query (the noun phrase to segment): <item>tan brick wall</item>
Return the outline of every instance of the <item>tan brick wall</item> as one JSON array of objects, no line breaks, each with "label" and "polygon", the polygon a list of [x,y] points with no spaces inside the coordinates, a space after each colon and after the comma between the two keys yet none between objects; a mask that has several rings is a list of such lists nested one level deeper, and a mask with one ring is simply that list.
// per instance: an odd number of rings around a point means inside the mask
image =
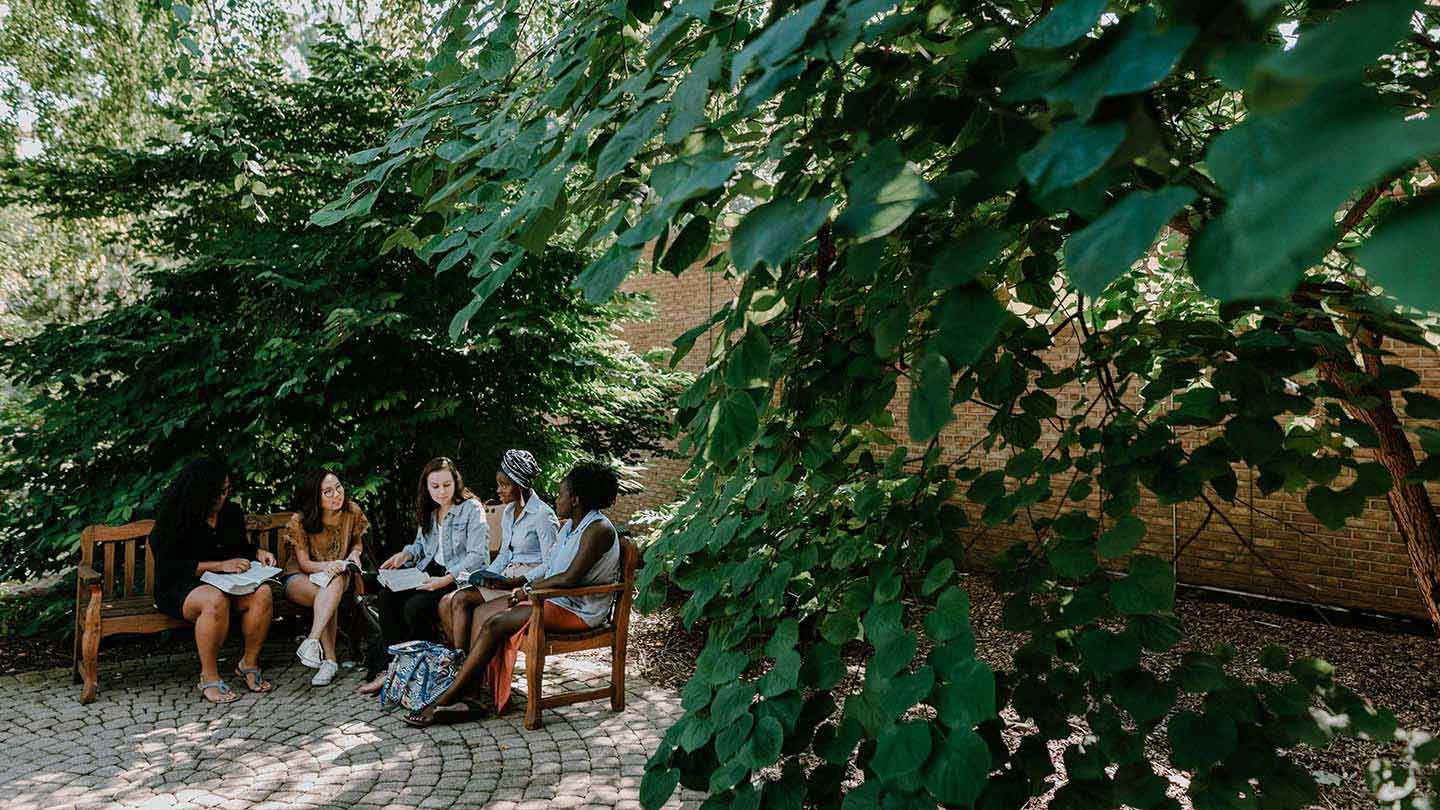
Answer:
[{"label": "tan brick wall", "polygon": [[[1356,609],[1425,616],[1411,573],[1409,559],[1383,499],[1372,500],[1366,512],[1339,532],[1321,527],[1304,508],[1302,492],[1260,496],[1248,472],[1237,467],[1240,483],[1238,497],[1249,505],[1232,505],[1202,528],[1207,510],[1204,504],[1162,505],[1148,495],[1137,510],[1148,529],[1139,551],[1175,560],[1179,581]],[[677,279],[669,274],[636,274],[625,283],[624,290],[649,293],[656,302],[657,317],[649,323],[624,325],[623,335],[639,352],[665,346],[733,297],[737,289],[717,275],[693,269]],[[615,513],[622,518],[675,498],[676,483],[688,467],[688,459],[654,459],[645,476],[646,492],[622,499]],[[941,445],[955,455],[967,450],[983,437],[991,413],[978,406],[966,406],[942,433]],[[1440,356],[1417,347],[1386,345],[1398,355],[1393,360],[1420,374],[1425,388],[1440,391]],[[975,564],[1027,533],[1028,520],[1011,526],[993,528],[972,536],[970,558]],[[681,366],[694,373],[703,370],[712,342],[703,336]],[[1035,517],[1052,516],[1070,481],[1066,478],[1051,484],[1056,491],[1049,502],[1035,507]],[[1063,416],[1072,412],[1084,391],[1076,385],[1055,393]],[[903,384],[892,406],[898,425],[904,426],[909,394]],[[985,456],[985,467],[1002,465],[1009,452],[998,449]],[[1099,497],[1093,494],[1086,504],[1066,504],[1099,515]],[[1074,346],[1060,345],[1051,363],[1074,353]],[[1203,443],[1199,435],[1186,443]]]}]

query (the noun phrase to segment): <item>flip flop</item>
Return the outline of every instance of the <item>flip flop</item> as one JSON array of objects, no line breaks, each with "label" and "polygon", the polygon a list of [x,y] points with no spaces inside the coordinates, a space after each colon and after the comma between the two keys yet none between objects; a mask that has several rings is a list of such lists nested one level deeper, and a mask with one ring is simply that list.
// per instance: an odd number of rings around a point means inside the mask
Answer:
[{"label": "flip flop", "polygon": [[[223,704],[232,702],[238,699],[233,689],[223,680],[215,680],[198,684],[197,688],[200,693],[201,699],[205,700],[213,704]],[[215,688],[222,696],[218,699],[212,699],[205,694],[205,690]]]},{"label": "flip flop", "polygon": [[416,728],[427,728],[435,723],[435,712],[432,710],[429,717],[425,717],[425,709],[421,709],[412,711],[401,718],[404,723]]},{"label": "flip flop", "polygon": [[[249,668],[237,664],[235,674],[245,680],[247,688],[251,693],[267,693],[273,690],[273,685],[265,681],[260,667]],[[253,675],[254,681],[250,681]]]}]

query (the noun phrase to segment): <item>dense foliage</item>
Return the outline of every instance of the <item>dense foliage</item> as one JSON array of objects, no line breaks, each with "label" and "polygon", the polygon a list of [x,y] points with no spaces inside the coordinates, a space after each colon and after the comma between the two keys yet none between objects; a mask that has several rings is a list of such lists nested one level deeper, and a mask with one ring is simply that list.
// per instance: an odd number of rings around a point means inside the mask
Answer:
[{"label": "dense foliage", "polygon": [[[1191,655],[1173,676],[1156,677],[1146,657],[1178,641],[1169,562],[1134,552],[1146,529],[1133,512],[1144,495],[1165,503],[1237,501],[1237,470],[1256,470],[1261,491],[1296,490],[1323,524],[1340,526],[1374,496],[1414,493],[1431,466],[1377,463],[1396,436],[1390,392],[1415,387],[1415,375],[1385,360],[1384,340],[1424,342],[1406,307],[1434,308],[1434,282],[1408,264],[1438,214],[1418,193],[1425,158],[1440,152],[1440,121],[1432,116],[1435,10],[1412,2],[1284,4],[1263,0],[1156,3],[889,0],[568,2],[553,7],[502,0],[453,4],[422,86],[426,97],[384,144],[354,156],[370,168],[314,221],[364,219],[382,189],[407,185],[422,201],[395,235],[441,267],[470,267],[480,304],[507,282],[497,257],[566,240],[593,256],[576,284],[600,302],[642,263],[681,273],[728,240],[703,269],[739,278],[742,292],[677,344],[682,355],[708,327],[725,337],[680,405],[696,490],[647,554],[646,583],[674,582],[686,592],[685,620],[707,622],[708,644],[682,697],[686,712],[651,759],[640,799],[657,808],[680,783],[709,792],[708,807],[844,807],[1017,806],[1048,789],[1052,746],[1064,748],[1065,781],[1053,807],[1175,806],[1146,755],[1146,740],[1165,737],[1196,807],[1304,807],[1316,783],[1285,752],[1341,733],[1395,739],[1394,719],[1333,682],[1328,666],[1267,652],[1272,679],[1250,684],[1226,672],[1230,651]],[[1030,639],[1001,673],[976,660],[965,594],[953,577],[965,547],[994,525],[1019,523],[1034,532],[997,561],[1007,626]],[[1422,794],[1409,768],[1437,756],[1432,742],[1371,773],[1386,801],[1407,807]],[[987,435],[968,448],[939,440],[959,401],[994,411]],[[1126,275],[1168,224],[1184,241],[1184,252],[1142,275]],[[1153,289],[1180,274],[1212,300],[1198,319]],[[906,443],[896,443],[889,413],[897,397],[907,402]],[[1434,419],[1436,401],[1409,391],[1409,414]],[[845,657],[861,653],[862,681],[846,680]],[[1005,450],[1004,469],[983,469],[982,452]],[[1416,558],[1422,593],[1440,588]]]},{"label": "dense foliage", "polygon": [[[477,492],[490,497],[499,456],[507,446],[528,446],[543,461],[549,482],[578,454],[625,459],[654,448],[666,430],[666,402],[673,382],[625,348],[611,333],[614,320],[639,314],[641,301],[588,305],[569,286],[579,264],[565,251],[512,261],[512,283],[475,313],[457,340],[446,333],[454,311],[469,300],[472,286],[459,274],[435,274],[409,253],[381,247],[386,234],[374,226],[321,230],[307,223],[309,213],[345,182],[347,153],[383,135],[407,105],[414,66],[346,39],[316,46],[309,80],[292,83],[276,69],[217,73],[207,79],[206,103],[174,112],[179,138],[129,150],[104,150],[6,164],[3,188],[13,199],[74,223],[92,217],[132,216],[131,238],[151,255],[166,257],[146,273],[141,298],[74,325],[57,325],[0,349],[0,373],[30,392],[0,450],[0,490],[20,494],[19,506],[0,517],[5,575],[54,568],[67,562],[80,526],[146,516],[157,494],[185,461],[204,451],[224,456],[236,472],[238,497],[252,512],[290,507],[295,485],[311,465],[334,464],[378,525],[382,542],[410,538],[408,513],[419,468],[434,454],[456,457]],[[417,201],[398,190],[380,198],[372,213],[409,212]]]}]

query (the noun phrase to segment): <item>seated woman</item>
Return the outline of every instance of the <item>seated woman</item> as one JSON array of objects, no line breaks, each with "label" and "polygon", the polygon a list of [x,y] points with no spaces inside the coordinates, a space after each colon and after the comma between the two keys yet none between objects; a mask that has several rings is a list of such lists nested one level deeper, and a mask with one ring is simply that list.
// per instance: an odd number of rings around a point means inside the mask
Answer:
[{"label": "seated woman", "polygon": [[[614,503],[618,494],[617,474],[599,463],[578,463],[561,481],[555,507],[556,515],[563,520],[554,550],[545,563],[527,574],[527,584],[513,591],[510,600],[513,606],[475,625],[471,638],[470,650],[453,684],[427,708],[406,715],[405,722],[422,728],[433,723],[437,707],[450,707],[460,699],[472,679],[485,668],[493,706],[485,706],[482,698],[480,712],[503,712],[511,692],[511,674],[532,612],[527,596],[531,590],[574,588],[617,582],[621,572],[621,545],[613,525],[601,511]],[[543,618],[547,631],[576,632],[601,625],[609,619],[615,595],[611,594],[554,597],[544,601]]]},{"label": "seated woman", "polygon": [[369,530],[369,521],[358,506],[352,502],[338,476],[326,469],[317,469],[307,475],[299,491],[298,510],[284,530],[293,552],[286,565],[285,592],[290,601],[314,608],[310,633],[296,651],[301,663],[317,670],[310,683],[315,686],[329,685],[338,673],[336,638],[340,602],[360,568],[364,536]]},{"label": "seated woman", "polygon": [[510,590],[525,583],[525,576],[548,557],[556,541],[558,525],[554,511],[532,488],[539,469],[533,455],[526,451],[511,449],[505,453],[496,474],[497,494],[502,504],[500,523],[502,540],[496,557],[483,569],[500,577],[493,586],[467,588],[450,593],[441,601],[440,614],[453,647],[464,648],[470,636],[470,621],[482,622],[492,614],[507,608]]},{"label": "seated woman", "polygon": [[218,673],[218,654],[228,632],[232,613],[240,616],[245,649],[235,671],[251,692],[264,693],[273,689],[262,674],[257,660],[270,626],[273,603],[270,587],[263,585],[248,595],[231,595],[199,580],[204,573],[241,573],[249,569],[252,560],[274,566],[275,558],[269,551],[255,549],[247,539],[244,511],[228,499],[232,487],[225,467],[210,458],[191,461],[162,496],[149,542],[155,565],[155,607],[163,613],[195,625],[195,639],[201,667],[199,691],[211,703],[228,703],[239,697]]},{"label": "seated woman", "polygon": [[416,589],[396,592],[382,587],[378,597],[382,643],[374,646],[368,665],[370,679],[359,687],[361,694],[374,694],[383,687],[388,658],[387,648],[395,643],[428,637],[442,598],[453,590],[461,572],[477,571],[489,562],[488,529],[483,504],[466,489],[460,471],[450,459],[441,457],[426,463],[419,480],[416,504],[417,533],[415,541],[383,562],[380,568],[391,569],[413,565],[429,575],[428,580]]}]

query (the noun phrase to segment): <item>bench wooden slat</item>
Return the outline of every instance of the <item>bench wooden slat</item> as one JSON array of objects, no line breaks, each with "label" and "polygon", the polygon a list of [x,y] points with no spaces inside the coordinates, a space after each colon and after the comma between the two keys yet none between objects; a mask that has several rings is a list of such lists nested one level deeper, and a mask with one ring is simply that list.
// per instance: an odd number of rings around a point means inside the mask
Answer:
[{"label": "bench wooden slat", "polygon": [[102,576],[102,593],[107,597],[114,596],[116,577],[115,559],[116,543],[106,543],[103,548],[104,567],[101,572]]},{"label": "bench wooden slat", "polygon": [[131,596],[135,594],[135,574],[138,563],[139,540],[135,540],[125,541],[125,558],[123,563],[124,585],[123,596]]}]

